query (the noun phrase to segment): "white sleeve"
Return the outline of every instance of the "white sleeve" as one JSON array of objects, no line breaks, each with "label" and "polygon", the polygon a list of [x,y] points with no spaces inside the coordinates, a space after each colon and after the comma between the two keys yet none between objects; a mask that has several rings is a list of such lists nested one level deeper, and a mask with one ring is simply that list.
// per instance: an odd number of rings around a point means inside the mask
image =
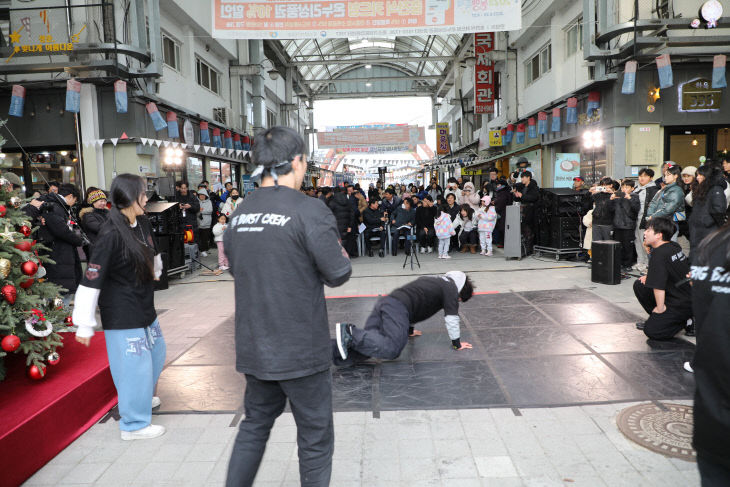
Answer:
[{"label": "white sleeve", "polygon": [[95,289],[80,285],[75,295],[75,302],[72,317],[73,324],[78,327],[76,335],[83,338],[94,336],[94,329],[97,325],[96,317],[95,313],[100,293],[100,290]]},{"label": "white sleeve", "polygon": [[450,339],[455,340],[460,338],[460,319],[458,315],[445,315],[445,325]]},{"label": "white sleeve", "polygon": [[[156,254],[154,258],[154,273],[155,279],[159,279],[161,276],[164,268],[163,263],[161,256],[161,254]],[[97,298],[98,300],[98,295]]]}]

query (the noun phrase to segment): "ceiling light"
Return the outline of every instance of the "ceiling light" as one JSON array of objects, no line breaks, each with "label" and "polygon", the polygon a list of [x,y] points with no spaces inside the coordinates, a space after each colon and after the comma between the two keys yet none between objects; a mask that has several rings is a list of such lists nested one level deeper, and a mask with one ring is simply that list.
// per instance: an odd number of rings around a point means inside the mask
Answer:
[{"label": "ceiling light", "polygon": [[68,152],[66,151],[60,151],[60,155],[65,157],[66,156],[68,155]]},{"label": "ceiling light", "polygon": [[697,139],[693,139],[691,143],[693,146],[697,146],[698,145],[698,141]]},{"label": "ceiling light", "polygon": [[371,69],[372,67],[372,65],[368,64],[366,64],[365,67],[367,69]]},{"label": "ceiling light", "polygon": [[280,77],[280,73],[275,69],[273,69],[268,71],[268,74],[271,80],[276,80]]},{"label": "ceiling light", "polygon": [[366,87],[371,87],[372,85],[372,83],[368,81],[367,83],[366,81]]}]

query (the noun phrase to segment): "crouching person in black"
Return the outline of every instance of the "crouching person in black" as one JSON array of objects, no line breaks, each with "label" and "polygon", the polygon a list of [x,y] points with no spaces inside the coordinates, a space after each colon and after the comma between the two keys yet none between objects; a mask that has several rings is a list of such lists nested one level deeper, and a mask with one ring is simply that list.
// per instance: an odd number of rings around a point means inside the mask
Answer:
[{"label": "crouching person in black", "polygon": [[364,236],[366,250],[369,256],[373,257],[372,244],[371,238],[380,238],[380,243],[379,256],[384,258],[385,237],[383,233],[387,218],[381,208],[379,199],[374,198],[369,201],[368,206],[362,213],[363,223],[365,225]]},{"label": "crouching person in black", "polygon": [[644,241],[651,249],[649,260],[648,272],[634,283],[634,292],[639,302],[650,316],[645,322],[637,323],[637,328],[644,331],[647,337],[658,340],[670,339],[687,326],[688,321],[692,316],[691,288],[686,277],[690,269],[688,260],[679,244],[670,240],[675,231],[675,225],[669,218],[657,217],[647,221],[647,227],[644,233]]},{"label": "crouching person in black", "polygon": [[335,340],[333,344],[333,358],[335,365],[353,365],[370,357],[391,360],[397,358],[405,347],[409,338],[423,334],[414,328],[413,324],[426,320],[443,308],[445,315],[445,323],[449,337],[455,350],[463,350],[472,348],[471,344],[460,341],[460,320],[458,314],[459,301],[467,302],[473,294],[473,285],[469,278],[462,271],[450,271],[442,276],[434,277],[422,277],[394,291],[388,296],[380,297],[362,330],[351,324],[337,323]]}]

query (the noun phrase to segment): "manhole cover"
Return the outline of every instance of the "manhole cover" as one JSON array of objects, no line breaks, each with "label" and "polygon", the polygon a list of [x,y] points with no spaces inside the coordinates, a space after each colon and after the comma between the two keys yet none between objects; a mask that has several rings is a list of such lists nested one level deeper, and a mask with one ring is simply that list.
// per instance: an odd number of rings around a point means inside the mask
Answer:
[{"label": "manhole cover", "polygon": [[691,446],[693,427],[693,407],[677,404],[663,403],[667,410],[662,410],[653,403],[632,406],[621,411],[617,418],[617,424],[620,431],[632,441],[655,452],[668,456],[690,461],[696,461],[696,453]]}]

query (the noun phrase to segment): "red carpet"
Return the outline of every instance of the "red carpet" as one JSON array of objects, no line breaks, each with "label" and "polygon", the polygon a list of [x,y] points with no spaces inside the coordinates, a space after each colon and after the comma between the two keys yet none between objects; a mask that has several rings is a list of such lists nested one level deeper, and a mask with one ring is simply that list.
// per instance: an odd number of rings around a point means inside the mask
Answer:
[{"label": "red carpet", "polygon": [[61,359],[57,366],[47,366],[45,379],[34,381],[27,376],[24,356],[10,354],[6,357],[7,377],[0,385],[0,474],[0,486],[17,486],[32,475],[88,429],[117,403],[116,393],[109,370],[104,334],[97,331],[88,348],[76,342],[72,333],[64,333],[64,347],[58,349]]}]

